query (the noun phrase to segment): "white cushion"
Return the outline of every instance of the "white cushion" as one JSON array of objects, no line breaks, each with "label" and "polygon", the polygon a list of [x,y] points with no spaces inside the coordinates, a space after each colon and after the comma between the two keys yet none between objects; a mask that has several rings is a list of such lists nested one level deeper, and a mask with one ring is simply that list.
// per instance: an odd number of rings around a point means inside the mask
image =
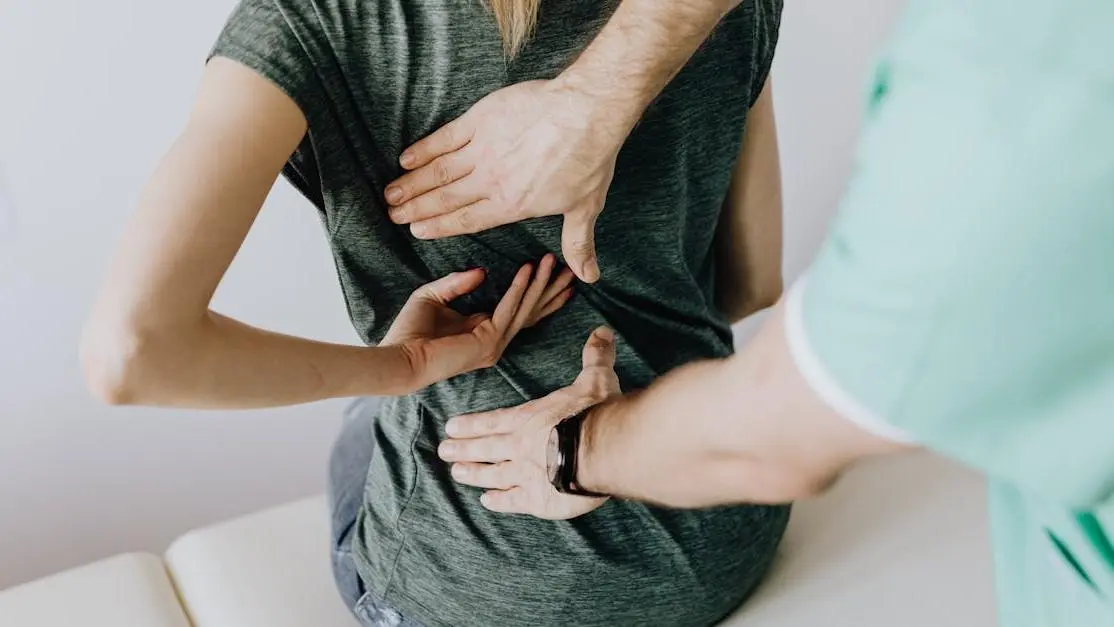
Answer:
[{"label": "white cushion", "polygon": [[925,453],[875,462],[850,472],[825,497],[796,505],[782,548],[781,558],[758,593],[725,626],[752,627],[990,627],[997,624],[987,519],[985,483],[977,474]]},{"label": "white cushion", "polygon": [[323,497],[286,505],[187,534],[171,545],[165,559],[194,627],[354,627],[358,625],[345,606],[334,587],[329,559],[328,515]]},{"label": "white cushion", "polygon": [[68,571],[10,589],[0,593],[0,626],[14,627],[189,627],[161,560],[151,554],[126,554]]},{"label": "white cushion", "polygon": [[[928,627],[987,627],[995,624],[983,481],[974,474],[927,455],[915,455],[864,466],[847,476],[825,497],[796,506],[779,561],[761,591],[725,625],[740,627]],[[327,515],[323,501],[315,498],[190,534],[173,545],[166,558],[196,627],[351,627],[355,624],[333,588],[328,559]]]}]

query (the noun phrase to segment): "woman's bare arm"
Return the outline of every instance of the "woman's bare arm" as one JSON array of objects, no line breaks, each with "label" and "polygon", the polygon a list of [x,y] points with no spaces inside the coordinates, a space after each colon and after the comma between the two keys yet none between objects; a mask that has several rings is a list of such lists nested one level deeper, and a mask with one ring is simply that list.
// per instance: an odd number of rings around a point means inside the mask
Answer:
[{"label": "woman's bare arm", "polygon": [[748,116],[742,146],[716,235],[717,274],[717,305],[734,323],[757,311],[773,306],[781,296],[783,289],[782,266],[782,200],[778,145],[771,85],[768,81]]},{"label": "woman's bare arm", "polygon": [[446,303],[483,282],[481,270],[453,274],[423,286],[413,294],[391,328],[402,339],[374,347],[329,344],[268,332],[210,311],[208,303],[242,243],[283,166],[306,132],[307,124],[297,105],[271,82],[233,61],[217,58],[208,64],[190,121],[148,183],[94,307],[82,344],[83,365],[90,388],[108,403],[213,408],[249,408],[287,405],[343,396],[404,394],[459,373],[492,364],[517,330],[560,307],[568,298],[569,271],[549,282],[555,259],[548,255],[536,270],[523,268],[491,317],[454,318]]},{"label": "woman's bare arm", "polygon": [[284,405],[342,396],[405,391],[410,383],[404,355],[398,350],[326,344],[272,333],[246,325],[208,310],[210,300],[247,234],[283,166],[306,132],[306,120],[295,103],[275,86],[247,68],[219,57],[207,66],[188,125],[149,180],[98,296],[82,344],[83,366],[92,391],[109,403],[120,404],[241,408]]}]

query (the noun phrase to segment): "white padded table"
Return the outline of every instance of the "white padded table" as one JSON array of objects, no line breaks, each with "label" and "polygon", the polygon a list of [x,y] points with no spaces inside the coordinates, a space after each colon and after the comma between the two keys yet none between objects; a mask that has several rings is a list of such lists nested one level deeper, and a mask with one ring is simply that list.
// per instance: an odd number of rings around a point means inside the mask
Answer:
[{"label": "white padded table", "polygon": [[162,563],[155,555],[139,553],[118,556],[0,592],[0,626],[7,627],[190,627]]},{"label": "white padded table", "polygon": [[984,480],[974,473],[926,453],[881,460],[859,468],[845,477],[824,497],[797,505],[781,548],[781,555],[764,587],[724,626],[743,627],[994,627],[997,623]]},{"label": "white padded table", "polygon": [[187,534],[172,544],[164,558],[195,627],[359,627],[345,606],[334,587],[329,558],[328,514],[324,498],[315,498],[278,507]]},{"label": "white padded table", "polygon": [[[995,619],[983,480],[974,474],[924,454],[876,463],[856,470],[823,498],[796,507],[779,561],[765,586],[726,626],[747,627],[993,627]],[[166,560],[196,627],[356,627],[332,586],[328,557],[327,517],[323,499],[311,499],[192,533],[173,545]]]}]

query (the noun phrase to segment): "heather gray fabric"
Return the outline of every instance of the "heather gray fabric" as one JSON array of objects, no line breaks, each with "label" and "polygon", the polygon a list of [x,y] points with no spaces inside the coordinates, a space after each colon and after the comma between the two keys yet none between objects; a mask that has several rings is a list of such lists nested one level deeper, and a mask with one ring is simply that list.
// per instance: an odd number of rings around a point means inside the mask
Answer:
[{"label": "heather gray fabric", "polygon": [[[601,282],[583,287],[562,311],[518,337],[495,367],[454,378],[411,396],[387,401],[373,429],[375,450],[351,547],[362,579],[373,598],[428,626],[710,625],[745,599],[767,569],[789,514],[784,507],[739,507],[683,512],[613,501],[592,514],[565,523],[490,514],[478,504],[479,491],[455,484],[434,452],[452,415],[515,405],[571,383],[579,369],[581,347],[592,328],[607,323],[619,336],[617,371],[625,389],[641,388],[668,370],[695,359],[727,356],[732,351],[730,327],[713,306],[713,236],[736,156],[747,111],[763,86],[776,39],[782,3],[774,0],[748,0],[729,16],[649,109],[620,154],[613,184],[597,228]],[[545,0],[536,36],[515,61],[505,62],[495,22],[480,0],[246,0],[235,10],[213,53],[237,60],[273,81],[301,106],[310,130],[284,173],[320,210],[353,323],[366,343],[377,342],[409,294],[420,284],[451,272],[481,265],[489,271],[485,287],[458,303],[462,311],[490,310],[521,264],[560,250],[560,217],[536,219],[470,236],[423,243],[388,221],[381,193],[400,172],[396,160],[402,149],[460,114],[486,94],[513,82],[556,76],[590,40],[614,10],[615,0]]]}]

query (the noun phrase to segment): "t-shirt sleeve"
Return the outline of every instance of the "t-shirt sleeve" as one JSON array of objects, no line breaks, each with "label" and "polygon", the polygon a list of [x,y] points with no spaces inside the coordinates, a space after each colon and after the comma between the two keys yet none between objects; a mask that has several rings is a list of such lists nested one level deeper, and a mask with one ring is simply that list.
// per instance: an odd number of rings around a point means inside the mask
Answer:
[{"label": "t-shirt sleeve", "polygon": [[754,66],[755,70],[750,97],[750,106],[754,105],[760,97],[770,75],[779,37],[781,18],[783,10],[783,0],[759,0],[751,3],[755,12],[755,32],[754,36],[755,48]]},{"label": "t-shirt sleeve", "polygon": [[885,438],[919,443],[1027,491],[1071,507],[1091,509],[1110,502],[1114,487],[1114,213],[1114,110],[1099,92],[1069,78],[1042,76],[1028,70],[991,71],[938,60],[905,57],[880,66],[855,175],[827,240],[804,281],[794,287],[787,301],[787,339],[795,361],[813,388],[846,418]]},{"label": "t-shirt sleeve", "polygon": [[307,35],[314,30],[308,21],[314,19],[297,6],[309,4],[276,0],[241,0],[234,9],[210,53],[209,58],[219,56],[233,60],[253,70],[276,85],[292,98],[308,118],[323,96],[314,65],[307,51]]}]

